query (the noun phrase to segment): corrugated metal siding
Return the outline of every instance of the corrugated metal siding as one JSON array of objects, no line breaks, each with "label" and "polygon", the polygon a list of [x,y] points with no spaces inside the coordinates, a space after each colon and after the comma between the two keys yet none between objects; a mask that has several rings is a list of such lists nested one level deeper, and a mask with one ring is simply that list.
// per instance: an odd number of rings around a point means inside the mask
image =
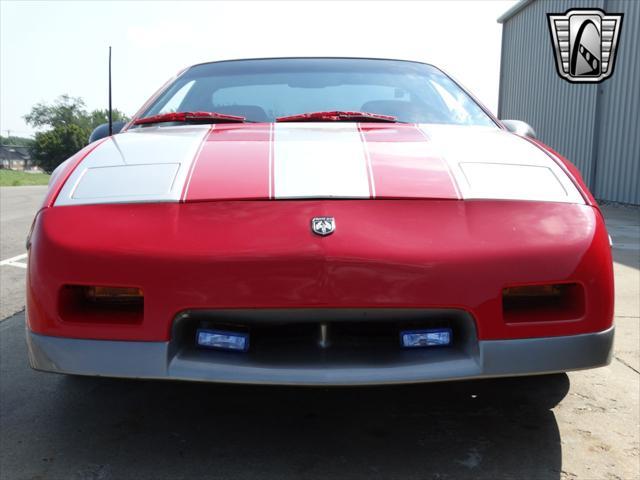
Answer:
[{"label": "corrugated metal siding", "polygon": [[612,12],[623,12],[624,16],[616,63],[613,76],[600,85],[601,94],[599,136],[597,147],[597,170],[595,192],[597,197],[628,203],[640,204],[640,51],[640,2],[622,1],[613,1],[609,0],[606,5],[606,10]]},{"label": "corrugated metal siding", "polygon": [[[500,82],[499,117],[524,120],[533,126],[540,139],[575,163],[598,198],[631,203],[640,203],[638,196],[639,131],[638,114],[640,80],[639,76],[638,33],[638,3],[622,1],[537,1],[528,5],[503,24],[502,60]],[[601,8],[613,12],[626,12],[614,76],[599,85],[570,84],[558,76],[545,13],[563,12],[571,8]],[[596,107],[601,111],[596,122]],[[597,101],[599,87],[602,97]],[[595,168],[597,178],[592,176]]]}]

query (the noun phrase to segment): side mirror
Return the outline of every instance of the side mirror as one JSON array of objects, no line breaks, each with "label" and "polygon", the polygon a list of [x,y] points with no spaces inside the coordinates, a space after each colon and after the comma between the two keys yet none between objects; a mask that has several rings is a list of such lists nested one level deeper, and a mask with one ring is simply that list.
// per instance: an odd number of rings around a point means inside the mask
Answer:
[{"label": "side mirror", "polygon": [[527,123],[522,121],[516,120],[502,120],[502,124],[511,132],[521,136],[524,136],[532,138],[537,138],[535,130]]},{"label": "side mirror", "polygon": [[[109,123],[104,123],[95,128],[92,132],[89,138],[89,143],[90,143],[108,136],[109,134]],[[126,124],[128,122],[120,121],[114,121],[112,125],[113,127],[113,134],[119,133]]]}]

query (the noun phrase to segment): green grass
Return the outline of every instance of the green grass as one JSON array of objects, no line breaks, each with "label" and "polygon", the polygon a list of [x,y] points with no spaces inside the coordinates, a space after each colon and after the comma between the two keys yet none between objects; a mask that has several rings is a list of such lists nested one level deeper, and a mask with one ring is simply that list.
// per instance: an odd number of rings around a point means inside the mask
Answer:
[{"label": "green grass", "polygon": [[47,185],[50,175],[42,173],[29,173],[4,169],[0,169],[0,186],[16,186],[39,185]]}]

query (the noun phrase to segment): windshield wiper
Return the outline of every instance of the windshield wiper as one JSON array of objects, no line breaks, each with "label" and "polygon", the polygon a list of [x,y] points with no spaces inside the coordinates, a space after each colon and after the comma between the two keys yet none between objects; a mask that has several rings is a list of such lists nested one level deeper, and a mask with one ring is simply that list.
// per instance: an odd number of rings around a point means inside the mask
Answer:
[{"label": "windshield wiper", "polygon": [[137,119],[132,123],[135,125],[172,122],[178,122],[202,124],[217,123],[241,123],[245,122],[245,117],[240,116],[230,115],[213,112],[198,111],[196,112],[170,112]]},{"label": "windshield wiper", "polygon": [[368,122],[384,122],[397,123],[397,118],[394,116],[377,114],[373,113],[354,111],[324,111],[320,112],[305,113],[289,116],[285,116],[276,118],[276,122],[319,122],[342,121],[351,122],[355,121]]}]

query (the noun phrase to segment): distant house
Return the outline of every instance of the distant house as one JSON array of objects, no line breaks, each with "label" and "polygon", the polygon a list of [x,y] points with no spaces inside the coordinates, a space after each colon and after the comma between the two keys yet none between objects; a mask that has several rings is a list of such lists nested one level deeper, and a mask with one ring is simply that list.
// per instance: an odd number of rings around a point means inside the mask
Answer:
[{"label": "distant house", "polygon": [[29,147],[24,146],[4,145],[0,145],[0,168],[15,170],[27,170],[32,167],[31,156],[30,157]]}]

